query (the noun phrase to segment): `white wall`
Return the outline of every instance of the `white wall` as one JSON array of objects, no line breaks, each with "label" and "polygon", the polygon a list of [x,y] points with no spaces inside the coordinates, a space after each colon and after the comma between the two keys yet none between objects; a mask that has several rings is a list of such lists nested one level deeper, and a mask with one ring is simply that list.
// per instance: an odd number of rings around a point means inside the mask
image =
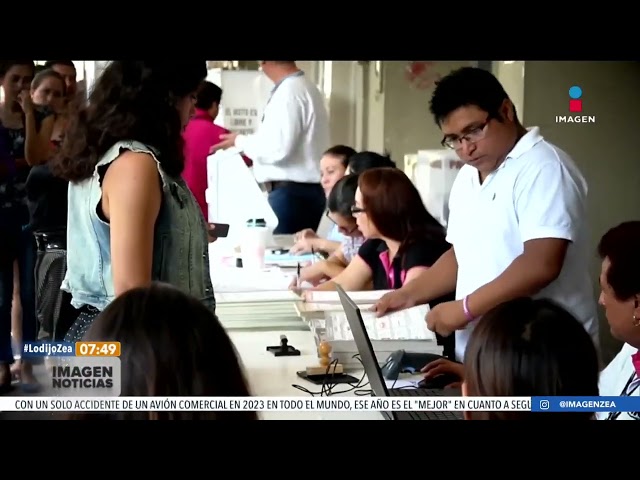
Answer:
[{"label": "white wall", "polygon": [[523,120],[525,81],[525,61],[495,61],[492,66],[493,73],[502,84],[514,105],[519,118]]},{"label": "white wall", "polygon": [[[592,258],[591,267],[594,284],[594,295],[598,294],[598,275],[601,263],[596,257],[596,245],[602,235],[610,228],[624,221],[640,219],[640,155],[638,147],[638,114],[640,107],[640,62],[533,62],[525,62],[524,101],[524,124],[539,126],[544,136],[571,154],[581,169],[589,184],[589,206],[592,229],[591,244]],[[579,85],[583,91],[583,107],[586,114],[596,116],[596,124],[555,124],[555,116],[568,114],[568,89],[573,85]],[[610,358],[621,345],[610,337],[609,327],[601,316],[601,338],[605,359]]]}]

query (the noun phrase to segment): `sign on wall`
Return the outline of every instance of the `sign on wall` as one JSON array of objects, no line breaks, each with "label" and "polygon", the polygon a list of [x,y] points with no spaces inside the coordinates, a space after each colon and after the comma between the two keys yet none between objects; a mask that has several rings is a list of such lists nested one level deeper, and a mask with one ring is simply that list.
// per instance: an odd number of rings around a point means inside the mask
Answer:
[{"label": "sign on wall", "polygon": [[215,121],[215,123],[237,133],[244,134],[254,134],[261,122],[263,112],[274,84],[263,74],[259,71],[237,70],[229,70],[211,69],[208,74],[207,80],[221,87],[223,91],[219,114]]}]

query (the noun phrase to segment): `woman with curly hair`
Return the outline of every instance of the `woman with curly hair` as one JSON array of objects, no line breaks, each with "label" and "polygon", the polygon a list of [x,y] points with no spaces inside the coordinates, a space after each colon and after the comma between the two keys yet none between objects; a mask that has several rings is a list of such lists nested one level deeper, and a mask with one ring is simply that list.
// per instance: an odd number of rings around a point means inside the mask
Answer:
[{"label": "woman with curly hair", "polygon": [[70,182],[67,237],[68,263],[62,289],[70,293],[78,316],[64,339],[68,341],[80,340],[95,318],[114,298],[131,289],[150,285],[153,280],[168,283],[199,299],[211,310],[215,311],[215,299],[209,272],[207,227],[198,205],[181,177],[184,165],[182,131],[194,111],[195,93],[207,74],[205,61],[167,60],[163,61],[112,61],[94,85],[87,105],[82,107],[69,126],[59,155],[54,161],[54,172]]}]

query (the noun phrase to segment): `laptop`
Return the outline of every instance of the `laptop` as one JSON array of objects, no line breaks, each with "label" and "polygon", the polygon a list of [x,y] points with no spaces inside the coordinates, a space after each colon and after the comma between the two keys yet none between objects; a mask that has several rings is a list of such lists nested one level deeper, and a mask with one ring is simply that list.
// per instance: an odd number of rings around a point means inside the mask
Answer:
[{"label": "laptop", "polygon": [[[359,308],[355,302],[348,296],[342,287],[335,285],[338,293],[366,374],[372,389],[374,396],[381,397],[428,396],[461,396],[461,390],[452,388],[442,389],[432,389],[410,388],[388,389],[379,364]],[[391,420],[463,420],[462,412],[411,412],[391,411],[389,412],[381,412],[386,419]]]}]

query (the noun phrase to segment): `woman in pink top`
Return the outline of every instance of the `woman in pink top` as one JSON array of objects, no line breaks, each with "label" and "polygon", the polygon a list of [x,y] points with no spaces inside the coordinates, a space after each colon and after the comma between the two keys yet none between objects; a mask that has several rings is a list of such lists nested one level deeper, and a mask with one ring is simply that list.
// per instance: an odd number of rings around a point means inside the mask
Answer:
[{"label": "woman in pink top", "polygon": [[[205,197],[205,192],[207,188],[207,158],[210,153],[210,147],[220,142],[220,136],[231,132],[227,129],[213,123],[218,114],[222,93],[222,89],[213,83],[205,81],[197,91],[196,112],[187,125],[183,134],[185,145],[185,165],[183,177],[196,199],[206,219],[208,219],[208,208]],[[252,164],[250,159],[243,157],[249,168]]]}]

